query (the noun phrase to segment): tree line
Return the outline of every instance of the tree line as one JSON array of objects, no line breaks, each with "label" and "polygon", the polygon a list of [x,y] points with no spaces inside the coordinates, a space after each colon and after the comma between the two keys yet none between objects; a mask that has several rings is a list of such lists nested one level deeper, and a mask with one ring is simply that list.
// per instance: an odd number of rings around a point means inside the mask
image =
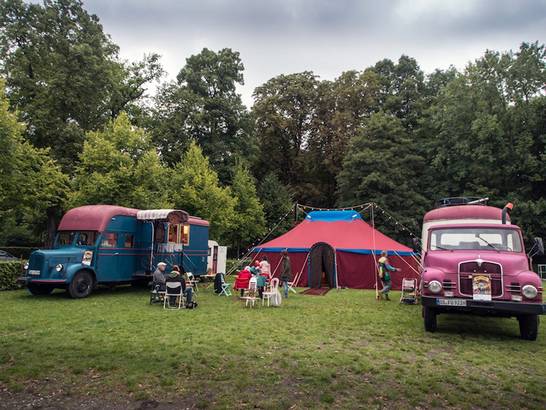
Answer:
[{"label": "tree line", "polygon": [[[84,204],[107,203],[139,208],[177,207],[211,221],[211,236],[240,252],[275,226],[275,235],[291,227],[290,217],[276,226],[295,201],[319,207],[350,206],[373,201],[389,211],[394,220],[378,220],[381,230],[407,243],[408,238],[401,225],[417,233],[423,215],[441,196],[489,196],[493,205],[515,202],[513,217],[530,235],[546,236],[546,173],[545,165],[546,123],[546,52],[543,44],[524,41],[516,51],[488,51],[461,70],[451,68],[424,74],[415,59],[404,55],[396,61],[385,59],[365,69],[345,71],[333,80],[323,80],[310,71],[276,76],[254,90],[252,108],[245,107],[236,88],[244,83],[244,66],[239,53],[228,48],[216,51],[206,49],[188,58],[173,81],[165,81],[159,55],[153,53],[134,63],[120,59],[118,48],[103,29],[97,16],[89,14],[79,0],[49,0],[39,4],[8,0],[0,2],[0,173],[0,244],[36,244],[45,241],[65,209]],[[155,96],[149,97],[145,90],[153,83],[159,84]]]}]

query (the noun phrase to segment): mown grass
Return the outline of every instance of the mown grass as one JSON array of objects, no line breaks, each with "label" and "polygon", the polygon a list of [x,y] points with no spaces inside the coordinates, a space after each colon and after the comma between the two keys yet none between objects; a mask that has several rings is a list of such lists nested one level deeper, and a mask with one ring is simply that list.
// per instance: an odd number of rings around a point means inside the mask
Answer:
[{"label": "mown grass", "polygon": [[183,400],[184,405],[197,407],[324,408],[386,407],[390,408],[433,407],[482,408],[546,408],[546,331],[542,326],[537,342],[519,340],[517,320],[456,316],[439,316],[440,333],[428,334],[423,329],[419,306],[400,305],[396,302],[376,302],[372,291],[344,290],[332,291],[325,296],[293,295],[279,308],[244,309],[238,300],[215,296],[210,289],[200,291],[197,310],[165,311],[157,305],[149,307],[147,291],[128,288],[100,291],[85,300],[70,300],[60,292],[48,297],[33,297],[22,291],[0,292],[0,380],[10,391],[25,390],[31,382],[47,381],[48,385],[67,389],[74,395],[128,396],[135,400]]}]

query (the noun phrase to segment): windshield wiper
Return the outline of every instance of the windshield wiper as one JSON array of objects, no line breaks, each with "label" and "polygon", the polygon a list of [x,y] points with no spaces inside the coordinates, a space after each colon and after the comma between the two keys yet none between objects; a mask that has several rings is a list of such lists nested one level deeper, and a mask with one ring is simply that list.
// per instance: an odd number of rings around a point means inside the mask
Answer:
[{"label": "windshield wiper", "polygon": [[438,245],[431,245],[434,246],[436,249],[433,250],[448,250],[452,251],[453,249],[446,248]]},{"label": "windshield wiper", "polygon": [[475,236],[479,239],[481,239],[483,241],[489,246],[494,249],[498,251],[500,251],[500,249],[495,246],[479,235]]}]

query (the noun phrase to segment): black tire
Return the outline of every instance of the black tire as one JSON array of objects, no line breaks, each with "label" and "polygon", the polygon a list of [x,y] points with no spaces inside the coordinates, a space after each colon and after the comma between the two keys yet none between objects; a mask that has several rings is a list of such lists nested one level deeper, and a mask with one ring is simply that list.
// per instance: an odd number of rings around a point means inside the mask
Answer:
[{"label": "black tire", "polygon": [[54,289],[54,288],[48,285],[29,284],[27,287],[28,290],[31,294],[36,296],[41,295],[47,295],[51,294]]},{"label": "black tire", "polygon": [[94,281],[93,277],[89,272],[85,271],[80,271],[75,274],[68,288],[69,295],[73,298],[84,298],[88,296],[92,292],[94,285]]},{"label": "black tire", "polygon": [[435,332],[437,329],[437,315],[436,311],[432,308],[424,305],[423,310],[423,315],[425,331],[430,332]]},{"label": "black tire", "polygon": [[537,339],[539,323],[539,319],[538,315],[522,315],[518,317],[521,339],[534,341]]}]

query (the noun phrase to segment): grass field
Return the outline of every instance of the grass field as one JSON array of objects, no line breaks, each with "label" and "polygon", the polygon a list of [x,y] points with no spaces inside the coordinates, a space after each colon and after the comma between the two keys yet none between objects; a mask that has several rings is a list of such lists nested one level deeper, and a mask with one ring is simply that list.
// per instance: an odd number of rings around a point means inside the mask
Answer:
[{"label": "grass field", "polygon": [[164,311],[159,305],[149,306],[147,291],[119,287],[113,290],[100,290],[85,300],[70,300],[62,292],[46,297],[31,297],[24,291],[0,292],[0,407],[31,405],[58,407],[111,407],[284,408],[414,408],[546,408],[546,327],[541,327],[537,342],[520,341],[517,320],[440,315],[438,334],[425,334],[418,306],[401,305],[396,302],[376,302],[372,291],[344,290],[330,292],[325,296],[293,295],[279,308],[244,309],[239,300],[215,296],[211,289],[201,290],[198,296],[199,306],[196,310]]}]

